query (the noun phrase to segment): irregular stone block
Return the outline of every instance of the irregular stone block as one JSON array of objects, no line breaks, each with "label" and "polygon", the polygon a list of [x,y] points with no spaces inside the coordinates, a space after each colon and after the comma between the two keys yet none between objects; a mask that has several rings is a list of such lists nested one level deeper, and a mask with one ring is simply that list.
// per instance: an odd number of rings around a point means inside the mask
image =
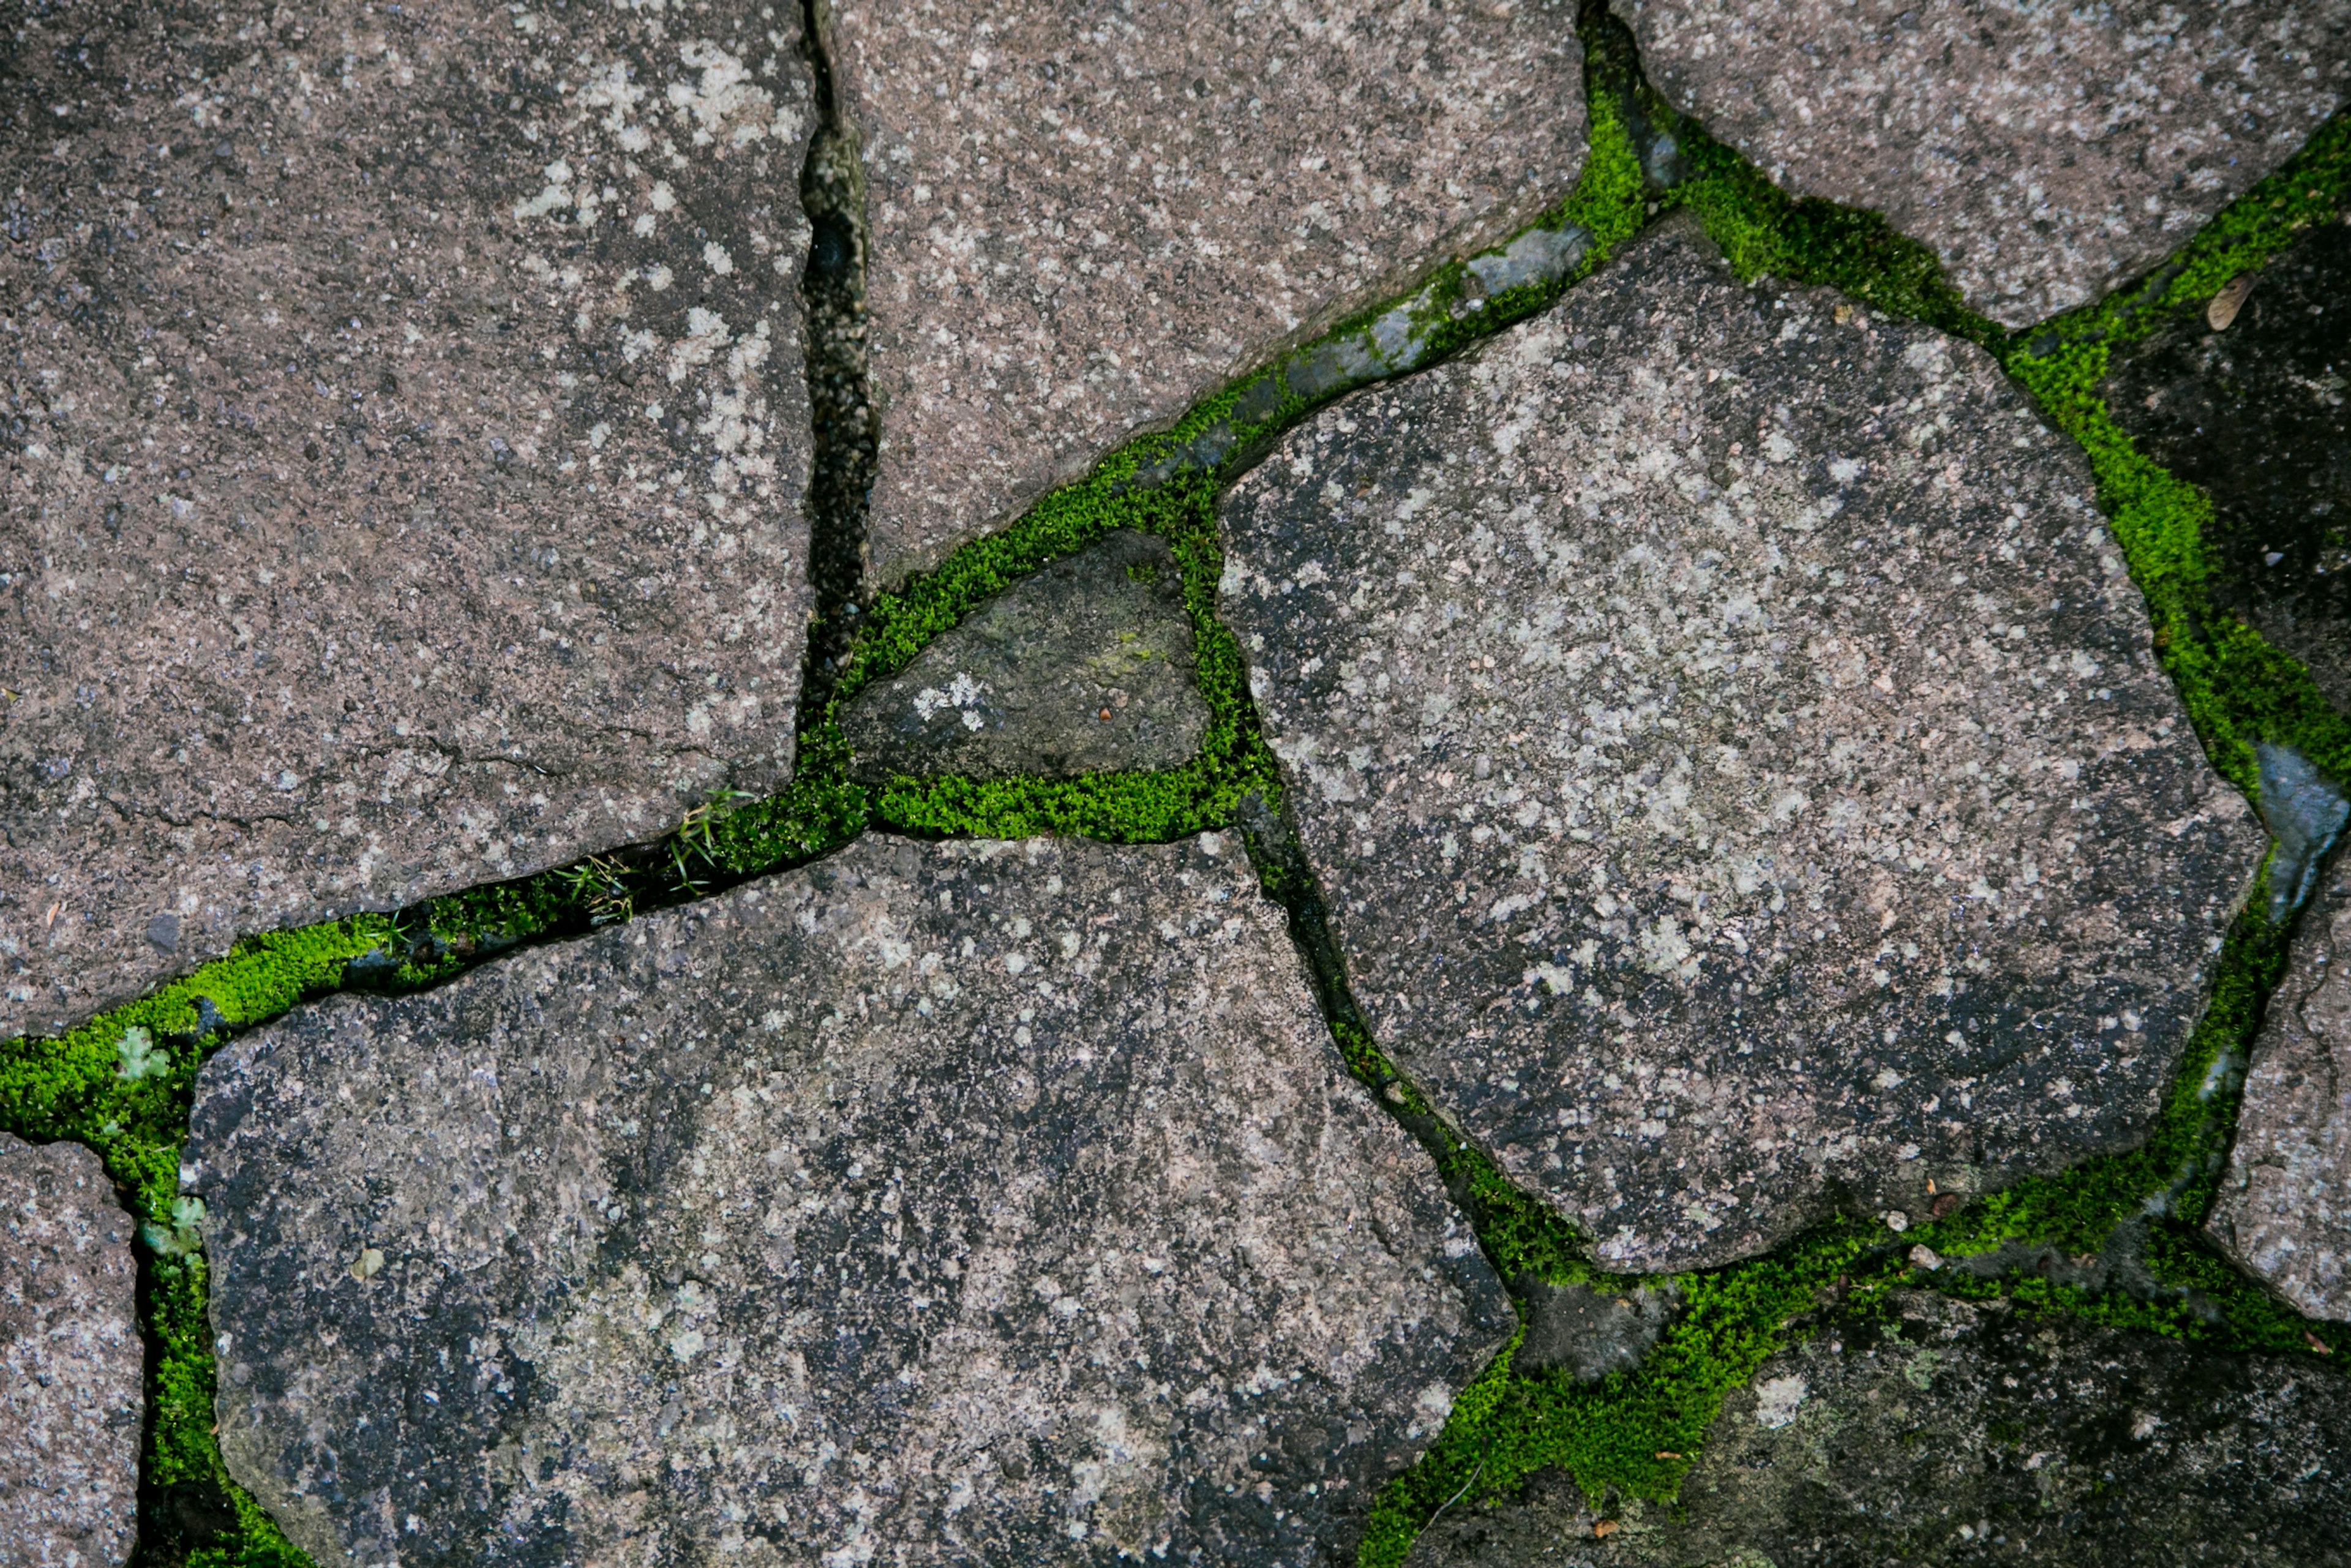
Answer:
[{"label": "irregular stone block", "polygon": [[131,1226],[96,1154],[76,1145],[32,1145],[0,1132],[0,1563],[110,1568],[126,1561],[134,1543],[139,1458],[143,1412],[144,1349],[136,1317],[136,1268],[131,1247]]},{"label": "irregular stone block", "polygon": [[2351,876],[2338,861],[2293,939],[2287,975],[2272,997],[2249,1056],[2234,1145],[2208,1228],[2243,1267],[2307,1316],[2351,1321],[2351,975],[2334,959],[2351,951]]},{"label": "irregular stone block", "polygon": [[1986,0],[1924,5],[1903,0],[1611,0],[1635,33],[1650,82],[1790,192],[1876,211],[1934,250],[1972,308],[2017,328],[2097,298],[2153,266],[2292,154],[2351,93],[2351,0],[2114,0],[2092,14],[2045,0]]},{"label": "irregular stone block", "polygon": [[1113,14],[1071,0],[923,6],[842,0],[831,21],[838,82],[862,139],[868,196],[872,376],[883,423],[870,523],[871,577],[885,586],[928,567],[1143,429],[1165,425],[1234,375],[1404,284],[1420,266],[1506,235],[1568,191],[1583,164],[1585,124],[1581,52],[1568,0],[1477,7],[1332,0],[1296,14],[1183,0]]},{"label": "irregular stone block", "polygon": [[1832,1206],[1924,1211],[1929,1190],[1965,1192],[2139,1140],[2203,1004],[2214,953],[2258,863],[2262,840],[2241,797],[2211,773],[2152,653],[2144,605],[2101,518],[2079,451],[2041,425],[1980,350],[1816,290],[1750,291],[1678,220],[1537,317],[1447,367],[1343,401],[1292,432],[1222,505],[1228,555],[1221,591],[1359,998],[1384,1046],[1509,1173],[1585,1228],[1612,1270],[1705,1267],[1765,1249]]},{"label": "irregular stone block", "polygon": [[805,628],[807,418],[798,281],[809,241],[793,193],[812,119],[795,24],[637,10],[238,3],[196,16],[124,6],[26,16],[0,152],[10,242],[0,254],[7,392],[21,425],[0,513],[0,608],[12,656],[0,779],[9,834],[0,855],[0,1036],[55,1028],[222,953],[238,935],[401,904],[656,835],[722,785],[760,791],[787,776]]},{"label": "irregular stone block", "polygon": [[399,1000],[342,996],[239,1040],[204,1069],[184,1182],[204,1199],[221,1351],[220,1437],[231,1470],[319,1560],[417,1564],[694,1560],[1096,1563],[1120,1556],[1319,1566],[1345,1553],[1376,1488],[1435,1437],[1454,1395],[1512,1332],[1510,1305],[1424,1155],[1341,1070],[1282,925],[1232,840],[1127,849],[1069,841],[922,843],[868,837],[825,862],[475,971],[441,990]]},{"label": "irregular stone block", "polygon": [[1177,562],[1164,539],[1120,528],[1081,551],[1018,581],[935,640],[898,675],[869,685],[842,713],[841,728],[854,753],[853,773],[872,782],[897,773],[1068,777],[1097,770],[1172,768],[1196,754],[1210,716],[1196,685],[1193,631]]},{"label": "irregular stone block", "polygon": [[2208,580],[2216,599],[2308,668],[2323,694],[2340,709],[2351,714],[2351,401],[2345,398],[2345,367],[2351,364],[2351,214],[2344,221],[2316,226],[2260,272],[2234,281],[2236,310],[2218,330],[2209,308],[2118,351],[2102,392],[2110,413],[2146,455],[2210,495],[2216,514],[2205,535],[2219,570]]},{"label": "irregular stone block", "polygon": [[1875,1563],[2013,1563],[2106,1568],[2178,1562],[2235,1568],[2346,1563],[2341,1521],[2351,1503],[2351,1385],[2304,1362],[2248,1356],[1920,1292],[1897,1293],[1892,1313],[1836,1313],[1802,1345],[1772,1358],[1726,1401],[1672,1507],[1612,1500],[1597,1513],[1568,1476],[1539,1474],[1521,1498],[1447,1517],[1419,1541],[1413,1568],[1520,1568],[1532,1563],[1804,1568]]}]

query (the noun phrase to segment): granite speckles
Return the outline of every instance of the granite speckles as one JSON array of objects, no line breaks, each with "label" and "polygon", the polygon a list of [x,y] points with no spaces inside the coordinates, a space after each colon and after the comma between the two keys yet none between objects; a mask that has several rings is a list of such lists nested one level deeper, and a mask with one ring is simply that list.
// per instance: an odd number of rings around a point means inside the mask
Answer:
[{"label": "granite speckles", "polygon": [[1928,1190],[1967,1192],[2138,1140],[2202,1006],[2215,952],[2259,860],[2262,839],[2241,798],[2210,772],[2151,653],[2144,607],[2095,509],[2080,455],[2040,425],[1978,350],[1814,290],[1750,292],[1678,221],[1640,242],[1552,309],[1416,380],[1348,398],[1291,433],[1222,505],[1228,554],[1222,592],[1359,997],[1384,1047],[1520,1182],[1584,1227],[1612,1270],[1698,1267],[1763,1251],[1832,1205],[1920,1212]]},{"label": "granite speckles", "polygon": [[488,1564],[575,1561],[1108,1563],[1124,1554],[1304,1568],[1346,1559],[1374,1490],[1435,1437],[1454,1395],[1513,1331],[1510,1306],[1423,1155],[1341,1070],[1281,924],[1233,841],[1210,835],[1164,847],[863,840],[828,861],[564,946],[528,952],[406,1000],[340,997],[238,1040],[205,1066],[183,1180],[204,1198],[221,1352],[220,1436],[231,1469],[321,1562]]},{"label": "granite speckles", "polygon": [[132,1228],[97,1155],[73,1144],[30,1145],[0,1132],[0,1563],[12,1568],[110,1568],[127,1561],[134,1542],[146,1353],[136,1321]]},{"label": "granite speckles", "polygon": [[2100,0],[2090,6],[2032,0],[1611,0],[1634,30],[1650,78],[1669,99],[1792,192],[1872,210],[1937,252],[1969,304],[2006,326],[2021,327],[2096,298],[2153,266],[2283,161],[2351,94],[2351,0]]},{"label": "granite speckles", "polygon": [[885,587],[935,562],[1139,430],[1165,423],[1230,377],[1406,281],[1421,266],[1500,238],[1570,190],[1583,160],[1585,116],[1573,5],[1560,0],[1471,6],[1338,1],[1305,8],[1243,8],[1189,0],[1112,11],[1060,0],[918,7],[847,0],[833,8],[832,37],[845,105],[861,128],[869,178],[872,366],[883,423],[871,525],[871,575]]},{"label": "granite speckles", "polygon": [[56,1028],[222,954],[237,936],[514,876],[664,831],[719,788],[764,791],[788,776],[805,626],[807,410],[799,279],[809,235],[793,194],[812,118],[795,21],[751,23],[751,7],[695,16],[454,3],[395,11],[338,0],[238,4],[192,16],[132,6],[27,14],[0,110],[6,427],[0,517],[0,628],[10,694],[0,736],[0,1036]]}]

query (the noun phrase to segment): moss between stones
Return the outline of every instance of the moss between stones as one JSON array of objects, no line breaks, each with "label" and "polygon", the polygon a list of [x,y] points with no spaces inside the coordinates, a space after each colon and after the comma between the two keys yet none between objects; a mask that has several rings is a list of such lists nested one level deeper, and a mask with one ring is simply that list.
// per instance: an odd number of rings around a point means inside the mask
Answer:
[{"label": "moss between stones", "polygon": [[[872,826],[921,835],[1068,833],[1136,842],[1241,826],[1269,891],[1290,909],[1344,1060],[1421,1140],[1505,1280],[1601,1281],[1581,1236],[1458,1136],[1386,1060],[1355,1012],[1294,839],[1280,827],[1280,779],[1257,725],[1238,647],[1213,612],[1221,558],[1212,512],[1217,487],[1312,408],[1281,376],[1312,344],[1205,401],[1170,430],[1136,440],[1012,524],[865,606],[847,656],[803,716],[795,782],[764,801],[709,801],[667,839],[526,879],[452,894],[393,916],[368,915],[243,941],[227,958],[54,1040],[12,1041],[0,1055],[0,1125],[33,1139],[74,1139],[99,1152],[141,1222],[142,1296],[154,1369],[142,1485],[142,1560],[224,1568],[287,1568],[305,1561],[223,1471],[211,1431],[214,1373],[195,1216],[176,1199],[177,1166],[197,1066],[226,1037],[335,988],[418,989],[514,944],[571,935],[820,856]],[[1508,1492],[1538,1467],[1562,1466],[1594,1496],[1673,1497],[1721,1402],[1825,1300],[1869,1302],[1896,1282],[1930,1285],[2240,1349],[2313,1355],[2308,1325],[2217,1257],[2198,1232],[2233,1130],[2235,1076],[2285,947],[2257,898],[2230,934],[2213,1002],[2145,1147],[2018,1185],[1895,1239],[1878,1225],[1838,1218],[1753,1261],[1677,1278],[1686,1309],[1639,1368],[1579,1385],[1564,1372],[1515,1375],[1508,1350],[1458,1397],[1440,1440],[1378,1499],[1359,1561],[1399,1563],[1430,1516],[1458,1500]],[[1789,196],[1647,91],[1622,26],[1585,5],[1591,149],[1577,188],[1536,226],[1578,225],[1591,244],[1570,277],[1510,288],[1457,316],[1468,270],[1458,257],[1432,273],[1412,301],[1429,364],[1543,308],[1666,209],[1689,206],[1740,273],[1824,285],[1982,345],[2087,452],[2114,528],[2151,610],[2157,646],[2217,768],[2252,794],[2256,739],[2292,745],[2336,777],[2351,777],[2351,727],[2321,700],[2304,671],[2211,603],[2207,500],[2145,458],[2108,417],[2096,392],[2113,348],[2148,336],[2351,202],[2351,117],[2337,115],[2287,167],[2222,214],[2173,261],[2137,287],[2023,333],[2008,334],[1967,308],[1928,251],[1874,215]],[[992,592],[1121,526],[1160,534],[1181,561],[1211,726],[1200,757],[1178,769],[1058,780],[898,778],[872,789],[852,783],[835,715],[865,683],[893,674]],[[2159,1290],[2096,1293],[2041,1279],[1918,1271],[1905,1261],[1915,1242],[1958,1260],[2022,1240],[2090,1252],[2151,1206],[2141,1258]],[[1687,176],[1653,187],[1640,155],[1663,129]],[[1221,424],[1229,437],[1207,466],[1183,466],[1189,444]],[[125,1037],[152,1040],[162,1070],[130,1075]],[[1324,344],[1364,329],[1377,310],[1339,323]]]}]

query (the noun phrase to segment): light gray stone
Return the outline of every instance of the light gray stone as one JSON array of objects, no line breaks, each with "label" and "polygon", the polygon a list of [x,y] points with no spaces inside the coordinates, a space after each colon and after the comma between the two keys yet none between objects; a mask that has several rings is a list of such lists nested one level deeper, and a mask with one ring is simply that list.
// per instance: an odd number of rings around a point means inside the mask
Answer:
[{"label": "light gray stone", "polygon": [[2351,870],[2338,859],[2303,919],[2292,944],[2287,975],[2270,998],[2261,1030],[2249,1054],[2234,1145],[2208,1227],[2237,1261],[2308,1316],[2351,1321],[2351,975],[2335,958],[2351,953]]},{"label": "light gray stone", "polygon": [[1415,380],[1353,395],[1293,431],[1222,503],[1228,555],[1220,591],[1358,996],[1383,1046],[1504,1169],[1593,1236],[1604,1267],[1642,1271],[1706,1266],[1765,1250],[1831,1207],[1923,1213],[1930,1201],[2137,1143],[2170,1078],[2263,843],[2243,799],[2211,772],[2152,653],[2144,605],[2097,511],[2079,451],[2041,426],[1980,350],[1817,290],[1751,291],[1678,219],[1531,321]]},{"label": "light gray stone", "polygon": [[1611,0],[1634,30],[1650,81],[1789,191],[1876,211],[1935,251],[1972,308],[2018,328],[2095,298],[2150,268],[2294,152],[2351,93],[2351,0],[2100,0],[2087,6],[2045,0]]},{"label": "light gray stone", "polygon": [[0,1131],[0,1565],[13,1568],[109,1568],[127,1561],[135,1540],[138,1470],[143,1407],[144,1350],[136,1318],[136,1269],[131,1244],[132,1228],[96,1154],[73,1144],[32,1145]]},{"label": "light gray stone", "polygon": [[1585,152],[1582,57],[1570,0],[1519,0],[1504,6],[1331,0],[1305,8],[1246,8],[1191,0],[1109,10],[1068,0],[923,5],[844,0],[833,9],[834,54],[845,106],[860,129],[868,174],[872,378],[883,423],[870,527],[871,576],[885,586],[928,567],[1142,429],[1165,424],[1232,376],[1404,284],[1424,265],[1505,236],[1571,188]]},{"label": "light gray stone", "polygon": [[2264,742],[2256,744],[2260,816],[2277,843],[2270,872],[2270,918],[2283,921],[2305,902],[2318,882],[2328,854],[2351,818],[2351,801],[2307,759],[2293,748]]},{"label": "light gray stone", "polygon": [[1539,1474],[1521,1497],[1460,1510],[1422,1537],[1409,1561],[1415,1568],[1868,1568],[1893,1563],[1935,1568],[2016,1563],[2066,1568],[2343,1568],[2351,1559],[2341,1522],[2351,1507],[2351,1382],[2310,1362],[2239,1354],[1919,1292],[1901,1292],[1874,1310],[1833,1312],[1802,1344],[1772,1358],[1727,1399],[1672,1506],[1607,1497],[1596,1507],[1560,1471]]},{"label": "light gray stone", "polygon": [[1317,1565],[1343,1559],[1375,1490],[1435,1436],[1457,1390],[1510,1335],[1511,1310],[1426,1157],[1341,1069],[1282,924],[1230,838],[1131,849],[1067,841],[917,843],[870,836],[828,861],[561,946],[530,951],[410,999],[336,998],[237,1041],[204,1067],[183,1179],[204,1199],[221,1353],[220,1438],[230,1469],[322,1563],[486,1564],[566,1562],[1109,1563],[1125,1552],[1155,1561]]},{"label": "light gray stone", "polygon": [[1106,769],[1161,769],[1178,766],[1196,753],[1211,716],[1196,685],[1193,632],[1178,564],[1164,539],[1120,528],[1080,552],[1020,580],[928,644],[904,670],[862,691],[842,715],[841,728],[853,751],[855,775],[877,782],[895,773],[1066,777]]},{"label": "light gray stone", "polygon": [[241,1],[185,16],[135,5],[22,15],[0,136],[0,338],[10,419],[0,549],[7,718],[0,736],[0,1037],[57,1027],[219,955],[240,935],[404,903],[659,834],[719,787],[763,791],[787,777],[805,629],[807,409],[798,281],[809,242],[794,193],[812,118],[794,9],[674,10]]}]

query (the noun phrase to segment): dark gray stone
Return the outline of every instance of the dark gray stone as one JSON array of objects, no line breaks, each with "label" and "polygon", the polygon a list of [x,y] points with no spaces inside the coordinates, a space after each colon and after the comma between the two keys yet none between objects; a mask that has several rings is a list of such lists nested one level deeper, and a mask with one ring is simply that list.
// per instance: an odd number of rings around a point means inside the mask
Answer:
[{"label": "dark gray stone", "polygon": [[1509,1303],[1423,1154],[1341,1069],[1286,934],[1235,841],[1209,835],[1165,847],[863,840],[828,861],[561,946],[532,950],[408,999],[338,997],[235,1042],[203,1070],[183,1184],[204,1201],[220,1354],[219,1436],[230,1469],[319,1561],[427,1565],[619,1562],[1105,1563],[1126,1555],[1301,1568],[1344,1560],[1375,1490],[1435,1437],[1455,1395],[1515,1328]]},{"label": "dark gray stone", "polygon": [[1750,291],[1678,220],[1534,319],[1416,380],[1347,398],[1292,432],[1221,506],[1228,551],[1221,593],[1355,988],[1382,1044],[1509,1174],[1585,1228],[1612,1271],[1701,1267],[1762,1251],[1832,1207],[1906,1212],[2140,1140],[2204,1003],[2212,961],[2262,850],[2250,810],[2209,768],[2151,650],[2145,607],[2096,510],[2079,450],[2043,427],[1980,350],[1818,290]]},{"label": "dark gray stone", "polygon": [[2351,1321],[2351,971],[2335,958],[2351,955],[2351,867],[2338,860],[2294,935],[2286,976],[2268,1002],[2261,1031],[2249,1052],[2234,1144],[2209,1226],[2224,1249],[2297,1310],[2313,1317]]},{"label": "dark gray stone", "polygon": [[1564,1367],[1579,1381],[1590,1382],[1636,1366],[1677,1312],[1681,1291],[1671,1281],[1652,1284],[1552,1285],[1539,1280],[1528,1280],[1519,1288],[1528,1319],[1525,1335],[1512,1360],[1513,1372],[1527,1374]]},{"label": "dark gray stone", "polygon": [[2215,516],[2204,533],[2216,570],[2207,582],[2215,598],[2307,667],[2326,699],[2351,715],[2351,213],[2343,221],[2319,225],[2257,274],[2234,281],[2242,293],[2225,328],[2215,329],[2210,307],[2117,352],[2103,390],[2108,410],[2146,455],[2210,496]]},{"label": "dark gray stone", "polygon": [[2064,1568],[2338,1568],[2351,1560],[2342,1523],[2351,1505],[2351,1380],[2311,1361],[2252,1357],[1917,1292],[1897,1293],[1889,1312],[1835,1313],[1802,1345],[1767,1361],[1749,1385],[1729,1396],[1673,1506],[1605,1497],[1597,1509],[1559,1471],[1539,1474],[1521,1498],[1453,1513],[1423,1537],[1410,1560],[1415,1568],[1985,1568],[2015,1563]]},{"label": "dark gray stone", "polygon": [[145,1358],[136,1314],[132,1228],[96,1154],[72,1144],[35,1146],[0,1131],[0,1564],[12,1568],[110,1568],[127,1561],[134,1542]]},{"label": "dark gray stone", "polygon": [[942,1],[838,0],[831,23],[842,98],[862,135],[869,185],[872,373],[883,426],[871,515],[871,576],[885,587],[928,567],[1140,431],[1165,425],[1217,387],[1411,281],[1427,265],[1503,240],[1570,190],[1584,161],[1586,113],[1573,0],[1468,6],[1426,0],[1324,0],[1300,9],[1177,0],[1107,11],[1090,0]]},{"label": "dark gray stone", "polygon": [[1069,777],[1097,770],[1168,768],[1196,754],[1210,716],[1196,685],[1193,632],[1177,563],[1164,539],[1121,528],[1077,554],[1045,567],[974,610],[962,622],[927,645],[904,671],[862,691],[841,716],[857,777],[877,782],[894,773]]},{"label": "dark gray stone", "polygon": [[663,831],[722,787],[761,793],[788,778],[806,622],[808,419],[799,280],[810,239],[794,194],[812,118],[795,8],[515,7],[473,0],[395,8],[345,0],[234,1],[193,11],[102,4],[15,10],[0,100],[0,395],[8,399],[6,504],[0,507],[0,1038],[57,1028],[223,954],[237,937],[522,874]]},{"label": "dark gray stone", "polygon": [[2018,328],[2095,298],[2151,267],[2297,150],[2351,92],[2351,0],[2105,0],[2093,10],[2032,0],[1610,0],[1634,30],[1648,76],[1666,97],[1792,192],[1876,211],[1937,252],[1969,304],[2004,325]]}]

